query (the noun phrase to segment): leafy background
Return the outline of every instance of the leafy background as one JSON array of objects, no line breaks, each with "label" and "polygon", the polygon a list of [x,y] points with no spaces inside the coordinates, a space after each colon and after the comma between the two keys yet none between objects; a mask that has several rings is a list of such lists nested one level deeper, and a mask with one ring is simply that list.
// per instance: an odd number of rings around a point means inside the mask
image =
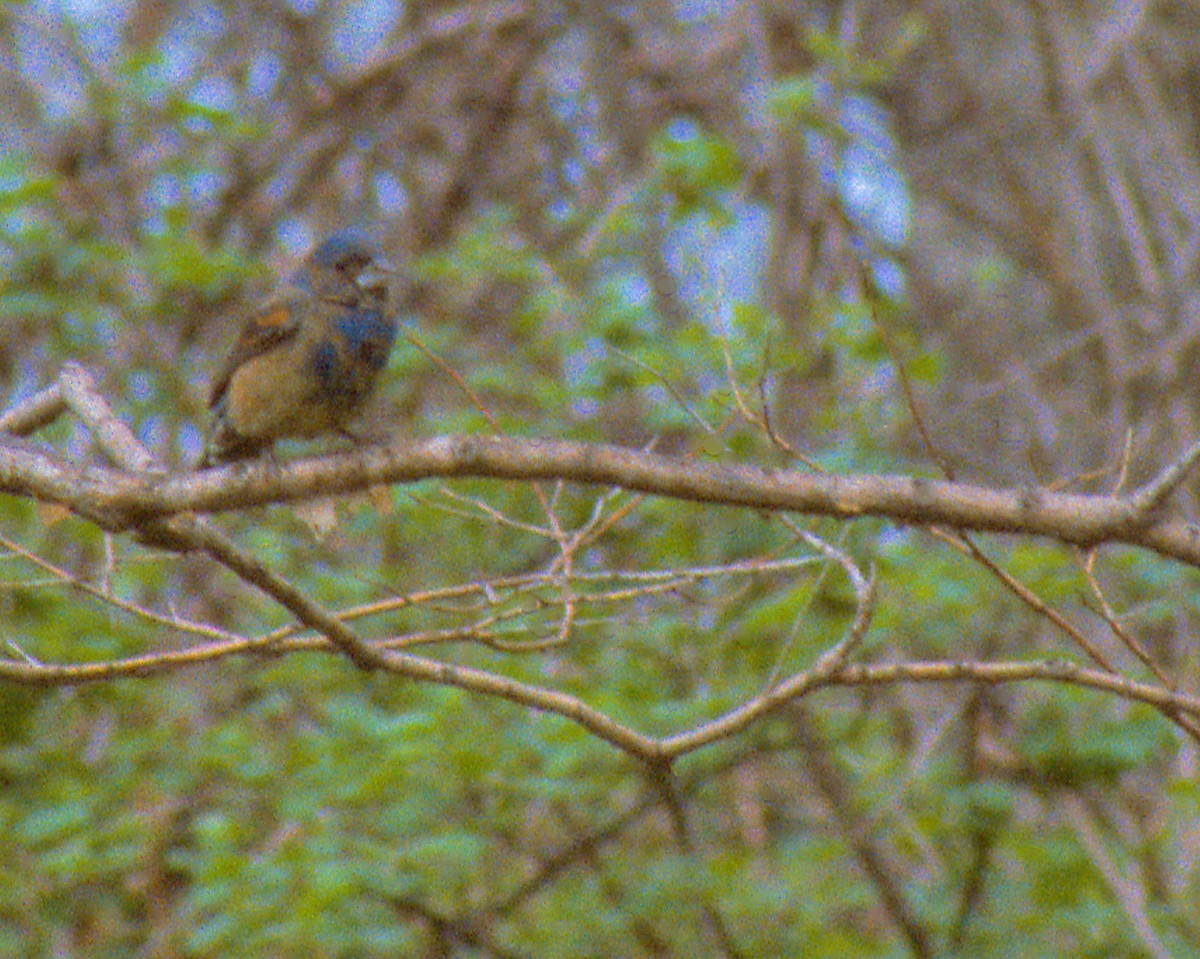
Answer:
[{"label": "leafy background", "polygon": [[[163,463],[185,470],[202,445],[204,384],[245,307],[329,228],[364,223],[404,275],[395,289],[406,325],[367,425],[384,435],[487,432],[600,440],[687,456],[809,469],[956,475],[983,483],[1099,490],[1151,476],[1196,434],[1197,12],[1188,4],[1058,10],[1053,5],[893,3],[203,3],[1,3],[0,382],[10,403],[48,383],[67,358],[87,363],[116,410]],[[1192,955],[1200,936],[1200,818],[1196,742],[1158,713],[1111,696],[1055,685],[908,684],[824,690],[676,763],[670,783],[564,720],[453,690],[363,675],[333,654],[236,657],[160,676],[72,688],[0,687],[0,953],[23,956]],[[855,599],[839,567],[796,535],[803,526],[878,573],[882,596],[860,657],[869,661],[1083,659],[1078,644],[942,535],[875,522],[803,521],[581,488],[473,482],[417,484],[339,503],[334,526],[285,505],[218,518],[237,541],[333,610],[425,597],[364,610],[364,633],[577,695],[631,727],[661,736],[716,716],[816,658],[847,629]],[[23,500],[0,498],[0,638],[10,659],[95,662],[287,627],[282,613],[199,557],[165,555]],[[1089,558],[1052,544],[985,537],[980,548],[1139,680],[1152,676],[1118,640],[1117,622],[1179,690],[1196,687],[1194,572],[1128,549]],[[78,460],[97,456],[83,427],[63,419],[37,438]],[[566,562],[552,526],[595,533]]]}]

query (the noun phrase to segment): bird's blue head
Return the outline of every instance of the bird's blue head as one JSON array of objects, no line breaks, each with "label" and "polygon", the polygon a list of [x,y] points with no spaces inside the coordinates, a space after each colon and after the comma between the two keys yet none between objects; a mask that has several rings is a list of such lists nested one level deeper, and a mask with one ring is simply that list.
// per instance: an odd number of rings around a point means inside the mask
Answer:
[{"label": "bird's blue head", "polygon": [[361,267],[373,261],[374,257],[373,245],[365,231],[356,227],[348,227],[333,233],[319,244],[310,255],[310,261],[318,267],[337,269],[343,269]]},{"label": "bird's blue head", "polygon": [[330,235],[312,250],[292,276],[291,282],[327,301],[355,303],[360,293],[358,278],[374,264],[375,257],[373,245],[365,232],[357,228],[346,228]]}]

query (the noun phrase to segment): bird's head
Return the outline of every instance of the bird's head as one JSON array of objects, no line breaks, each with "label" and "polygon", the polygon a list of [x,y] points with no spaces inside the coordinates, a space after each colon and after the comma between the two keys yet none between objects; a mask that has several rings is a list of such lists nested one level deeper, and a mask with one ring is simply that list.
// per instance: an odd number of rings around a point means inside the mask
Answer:
[{"label": "bird's head", "polygon": [[345,303],[355,303],[363,290],[363,281],[368,281],[368,285],[378,283],[378,274],[384,270],[378,266],[373,246],[365,233],[357,228],[347,228],[332,234],[314,248],[293,276],[293,282],[310,290],[320,298]]}]

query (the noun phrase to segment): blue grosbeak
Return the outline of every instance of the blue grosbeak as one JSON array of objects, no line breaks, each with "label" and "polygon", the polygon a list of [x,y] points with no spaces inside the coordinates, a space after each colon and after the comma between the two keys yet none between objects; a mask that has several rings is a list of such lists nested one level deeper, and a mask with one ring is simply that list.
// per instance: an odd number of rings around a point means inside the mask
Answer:
[{"label": "blue grosbeak", "polygon": [[229,355],[213,380],[208,403],[216,414],[201,466],[253,456],[285,437],[309,438],[332,431],[348,435],[345,425],[366,399],[386,362],[397,330],[396,314],[389,310],[386,290],[367,239],[357,231],[347,230],[331,235],[308,255],[289,281],[249,316]]}]

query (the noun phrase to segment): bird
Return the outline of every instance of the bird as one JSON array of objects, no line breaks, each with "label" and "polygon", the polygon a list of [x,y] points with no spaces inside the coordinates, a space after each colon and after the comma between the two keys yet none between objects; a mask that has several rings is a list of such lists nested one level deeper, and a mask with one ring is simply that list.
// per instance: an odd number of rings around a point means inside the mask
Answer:
[{"label": "bird", "polygon": [[335,232],[316,246],[281,287],[250,312],[226,359],[213,377],[207,403],[214,414],[200,466],[205,467],[257,456],[283,438],[313,438],[330,432],[352,437],[347,425],[366,400],[386,363],[397,332],[396,313],[389,308],[385,269],[379,265],[368,238],[355,228]]}]

